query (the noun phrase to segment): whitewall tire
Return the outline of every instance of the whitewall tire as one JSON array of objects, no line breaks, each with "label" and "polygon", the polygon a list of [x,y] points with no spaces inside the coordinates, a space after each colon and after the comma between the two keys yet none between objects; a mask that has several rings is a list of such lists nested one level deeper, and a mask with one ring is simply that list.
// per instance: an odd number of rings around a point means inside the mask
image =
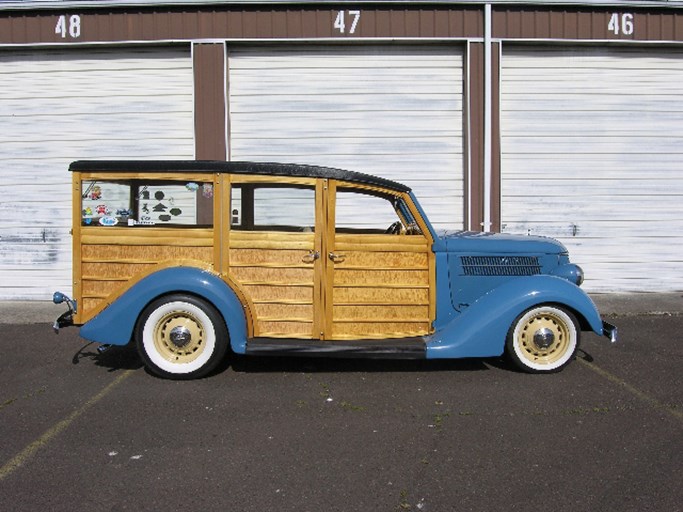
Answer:
[{"label": "whitewall tire", "polygon": [[547,373],[558,372],[568,364],[574,357],[580,341],[580,330],[575,316],[570,312],[560,307],[552,305],[543,305],[529,309],[518,317],[512,325],[509,331],[506,342],[506,353],[519,368],[530,373]]},{"label": "whitewall tire", "polygon": [[225,356],[228,346],[228,335],[224,320],[214,307],[202,300],[190,295],[172,295],[157,299],[148,305],[139,318],[136,329],[136,340],[139,352],[150,371],[162,377],[180,379],[198,378],[204,376],[214,369]]}]

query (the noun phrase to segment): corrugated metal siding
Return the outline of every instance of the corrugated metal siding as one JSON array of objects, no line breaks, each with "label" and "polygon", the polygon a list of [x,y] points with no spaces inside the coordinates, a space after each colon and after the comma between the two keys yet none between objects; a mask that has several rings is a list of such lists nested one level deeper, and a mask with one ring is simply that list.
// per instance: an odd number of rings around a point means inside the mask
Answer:
[{"label": "corrugated metal siding", "polygon": [[502,83],[502,222],[504,231],[554,236],[566,244],[574,261],[585,266],[587,273],[586,289],[594,291],[683,291],[683,183],[681,179],[683,168],[683,51],[588,48],[565,49],[527,48],[505,50],[503,54]]},{"label": "corrugated metal siding", "polygon": [[[500,38],[543,39],[625,40],[664,41],[683,41],[683,13],[673,9],[645,11],[623,5],[618,7],[574,7],[564,6],[560,8],[532,6],[496,6],[493,15],[493,37]],[[615,12],[620,20],[624,13],[632,15],[633,31],[619,30],[617,35],[610,27],[610,21]]]},{"label": "corrugated metal siding", "polygon": [[[91,8],[80,11],[81,33],[74,41],[54,31],[59,11],[45,10],[0,12],[0,44],[16,44],[216,39],[271,39],[362,38],[482,38],[484,26],[483,4],[431,6],[405,3],[395,6],[379,7],[366,4],[341,4],[328,7],[306,5],[270,6],[238,5],[190,6],[186,9],[159,5],[140,8]],[[625,3],[611,7],[596,5],[493,5],[493,38],[676,41],[683,41],[683,15],[680,8],[631,6]],[[333,24],[341,9],[345,12],[360,10],[361,18],[354,32],[340,32]],[[633,15],[634,31],[610,31],[610,19],[615,13],[620,17],[624,14]],[[79,11],[70,10],[69,16]]]},{"label": "corrugated metal siding", "polygon": [[47,299],[55,289],[71,290],[71,176],[67,169],[69,162],[83,158],[191,158],[194,153],[192,107],[192,69],[189,49],[152,49],[143,51],[118,49],[63,52],[31,51],[0,54],[0,139],[2,146],[0,157],[0,251],[0,299]]},{"label": "corrugated metal siding", "polygon": [[375,174],[405,183],[413,187],[430,217],[438,228],[463,228],[462,52],[456,48],[418,47],[366,47],[340,47],[238,50],[229,53],[230,154],[232,160],[280,161],[326,165]]},{"label": "corrugated metal siding", "polygon": [[[217,6],[207,7],[197,6],[186,9],[159,6],[143,8],[89,10],[79,13],[81,30],[77,42],[180,40],[220,38],[233,39],[282,39],[289,38],[300,39],[361,37],[366,38],[435,38],[482,37],[483,15],[479,6],[435,7],[404,4],[398,9],[348,5],[329,7],[307,6]],[[28,16],[24,13],[0,15],[0,44],[63,43],[72,41],[55,33],[56,13],[42,11]],[[333,26],[340,10],[361,10],[359,22],[352,34],[348,29],[342,33]]]}]

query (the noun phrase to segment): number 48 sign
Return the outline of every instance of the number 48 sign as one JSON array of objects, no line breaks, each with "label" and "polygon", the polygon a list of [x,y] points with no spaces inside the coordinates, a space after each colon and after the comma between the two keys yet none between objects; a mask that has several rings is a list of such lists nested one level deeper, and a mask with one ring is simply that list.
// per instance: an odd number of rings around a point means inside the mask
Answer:
[{"label": "number 48 sign", "polygon": [[75,39],[79,38],[81,34],[81,17],[78,15],[61,15],[57,18],[57,22],[55,28],[55,34],[59,35],[63,39],[67,37],[67,33],[71,38]]}]

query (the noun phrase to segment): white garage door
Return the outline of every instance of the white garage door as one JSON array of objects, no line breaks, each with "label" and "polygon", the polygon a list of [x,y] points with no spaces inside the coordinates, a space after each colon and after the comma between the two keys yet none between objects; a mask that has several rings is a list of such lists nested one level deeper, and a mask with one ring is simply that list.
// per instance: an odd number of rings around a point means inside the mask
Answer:
[{"label": "white garage door", "polygon": [[567,245],[574,261],[584,266],[587,274],[586,289],[593,291],[683,291],[683,87],[683,52],[657,48],[639,50],[598,48],[556,49],[504,49],[501,88],[502,121],[502,223],[504,231],[546,235],[558,238]]},{"label": "white garage door", "polygon": [[189,49],[118,50],[114,51],[102,50],[82,50],[69,52],[33,51],[0,53],[0,189],[3,193],[0,202],[0,299],[47,299],[56,288],[68,292],[71,288],[71,175],[67,172],[68,164],[75,159],[146,158],[192,158],[194,153],[193,134],[192,66]]},{"label": "white garage door", "polygon": [[279,161],[323,165],[374,174],[405,183],[413,188],[436,228],[463,229],[463,161],[462,110],[463,94],[462,51],[456,48],[380,46],[374,47],[336,47],[233,50],[229,54],[230,160]]}]

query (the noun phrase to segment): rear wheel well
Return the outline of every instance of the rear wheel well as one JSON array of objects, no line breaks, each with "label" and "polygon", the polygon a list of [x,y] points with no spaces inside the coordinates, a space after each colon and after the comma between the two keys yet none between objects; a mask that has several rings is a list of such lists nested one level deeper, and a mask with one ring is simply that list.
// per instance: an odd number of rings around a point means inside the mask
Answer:
[{"label": "rear wheel well", "polygon": [[167,291],[151,298],[148,302],[141,307],[138,313],[135,323],[133,333],[135,335],[144,312],[149,306],[151,304],[163,298],[180,295],[191,297],[204,302],[213,308],[222,320],[228,334],[229,339],[229,330],[226,319],[218,306],[212,301],[201,295],[194,292],[179,289],[177,290]]}]

